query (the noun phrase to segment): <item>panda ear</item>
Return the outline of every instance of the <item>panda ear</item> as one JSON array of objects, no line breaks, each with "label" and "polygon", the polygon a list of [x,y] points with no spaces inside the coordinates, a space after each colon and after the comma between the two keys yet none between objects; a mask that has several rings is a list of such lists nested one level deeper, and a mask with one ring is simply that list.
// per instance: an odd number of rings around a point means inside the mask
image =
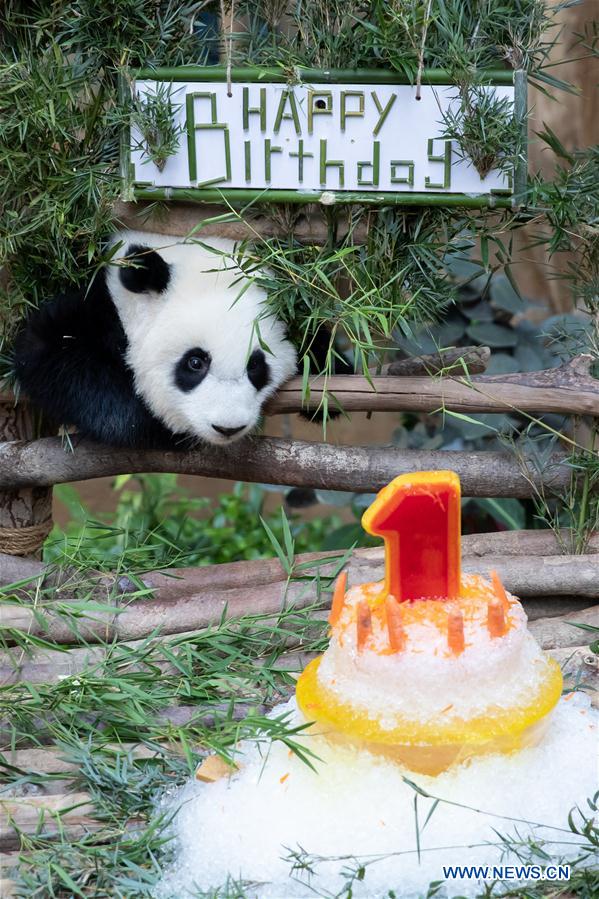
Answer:
[{"label": "panda ear", "polygon": [[119,273],[120,281],[126,289],[134,293],[163,292],[168,285],[170,278],[170,267],[158,252],[144,245],[135,244],[128,246],[126,255],[122,259],[122,263]]}]

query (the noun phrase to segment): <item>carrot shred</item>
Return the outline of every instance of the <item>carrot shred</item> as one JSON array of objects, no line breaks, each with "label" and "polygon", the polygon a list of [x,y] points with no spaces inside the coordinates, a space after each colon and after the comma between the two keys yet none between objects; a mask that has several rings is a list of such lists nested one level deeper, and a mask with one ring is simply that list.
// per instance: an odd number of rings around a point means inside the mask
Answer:
[{"label": "carrot shred", "polygon": [[505,612],[509,610],[510,603],[509,602],[506,591],[499,577],[498,573],[494,569],[491,573],[492,584],[494,592],[498,600],[500,601]]},{"label": "carrot shred", "polygon": [[336,580],[330,614],[328,619],[331,627],[336,625],[341,615],[344,606],[347,581],[347,571],[343,571]]},{"label": "carrot shred", "polygon": [[402,623],[402,616],[399,604],[395,596],[388,594],[385,600],[386,621],[389,639],[389,646],[393,652],[400,652],[405,648],[406,636]]},{"label": "carrot shred", "polygon": [[490,600],[488,604],[487,623],[488,632],[493,639],[504,635],[506,628],[506,623],[504,609],[501,601],[497,600]]},{"label": "carrot shred", "polygon": [[363,650],[369,637],[372,632],[372,620],[370,607],[367,600],[361,600],[358,605],[356,622],[357,628],[357,646],[359,651]]},{"label": "carrot shred", "polygon": [[448,617],[448,645],[451,652],[457,655],[462,653],[465,645],[464,636],[464,624],[462,612],[456,609],[449,612]]},{"label": "carrot shred", "polygon": [[289,772],[286,773],[280,777],[280,782],[281,784],[285,782],[288,778],[289,776]]}]

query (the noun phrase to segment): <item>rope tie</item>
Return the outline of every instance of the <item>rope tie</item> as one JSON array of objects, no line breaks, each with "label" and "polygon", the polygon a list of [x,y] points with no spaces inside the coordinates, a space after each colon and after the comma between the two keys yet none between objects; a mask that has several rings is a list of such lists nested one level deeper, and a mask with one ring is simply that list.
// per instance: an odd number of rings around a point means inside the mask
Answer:
[{"label": "rope tie", "polygon": [[37,554],[53,527],[52,517],[40,523],[24,527],[12,528],[0,528],[0,552],[8,555],[21,556]]}]

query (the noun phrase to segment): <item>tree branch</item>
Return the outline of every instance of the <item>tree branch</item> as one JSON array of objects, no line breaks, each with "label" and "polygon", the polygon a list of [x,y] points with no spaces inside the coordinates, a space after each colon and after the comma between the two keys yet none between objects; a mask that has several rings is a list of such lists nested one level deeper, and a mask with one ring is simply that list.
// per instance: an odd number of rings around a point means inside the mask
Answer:
[{"label": "tree branch", "polygon": [[128,473],[161,472],[198,475],[256,482],[363,492],[377,492],[397,475],[418,470],[451,469],[461,478],[463,495],[474,497],[529,497],[544,484],[545,490],[569,488],[572,471],[565,463],[566,454],[557,454],[543,463],[542,473],[510,453],[402,450],[389,447],[351,447],[273,438],[251,437],[229,447],[205,446],[195,451],[139,451],[113,448],[83,440],[77,443],[74,452],[67,450],[59,438],[44,438],[37,441],[0,443],[0,489],[50,485]]}]

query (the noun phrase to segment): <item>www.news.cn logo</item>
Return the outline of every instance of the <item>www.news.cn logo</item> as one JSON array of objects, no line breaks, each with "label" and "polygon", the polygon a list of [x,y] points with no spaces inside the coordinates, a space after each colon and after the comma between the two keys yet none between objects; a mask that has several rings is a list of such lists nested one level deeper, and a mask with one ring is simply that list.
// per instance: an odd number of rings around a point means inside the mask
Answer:
[{"label": "www.news.cn logo", "polygon": [[443,866],[444,878],[452,880],[463,879],[486,880],[531,880],[568,881],[570,877],[570,865],[551,865],[544,867],[537,865],[506,865],[502,866]]}]

